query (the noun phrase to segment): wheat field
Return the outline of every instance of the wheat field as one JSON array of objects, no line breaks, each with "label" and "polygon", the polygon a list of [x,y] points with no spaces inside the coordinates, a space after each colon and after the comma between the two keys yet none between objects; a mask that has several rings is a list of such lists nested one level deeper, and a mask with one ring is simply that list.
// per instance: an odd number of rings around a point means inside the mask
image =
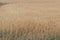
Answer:
[{"label": "wheat field", "polygon": [[[60,0],[0,0],[0,40],[60,40]],[[6,3],[8,4],[5,4]]]}]

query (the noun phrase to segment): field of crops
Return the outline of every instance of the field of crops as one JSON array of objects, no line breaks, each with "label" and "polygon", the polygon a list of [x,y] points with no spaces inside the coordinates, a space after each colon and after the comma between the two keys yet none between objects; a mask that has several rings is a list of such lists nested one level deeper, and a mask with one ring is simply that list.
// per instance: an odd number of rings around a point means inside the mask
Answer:
[{"label": "field of crops", "polygon": [[60,40],[60,0],[0,0],[0,40]]}]

